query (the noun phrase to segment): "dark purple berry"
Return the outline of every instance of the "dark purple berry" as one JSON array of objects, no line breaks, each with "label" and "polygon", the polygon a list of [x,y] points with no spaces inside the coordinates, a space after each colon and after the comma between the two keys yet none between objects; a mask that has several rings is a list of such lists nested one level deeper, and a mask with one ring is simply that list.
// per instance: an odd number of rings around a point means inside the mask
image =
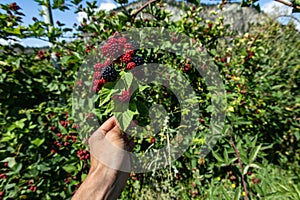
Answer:
[{"label": "dark purple berry", "polygon": [[116,80],[118,75],[116,71],[113,66],[109,65],[110,66],[106,66],[102,69],[101,74],[102,77],[105,81],[112,82]]},{"label": "dark purple berry", "polygon": [[134,62],[136,65],[137,66],[144,64],[144,59],[142,57],[138,56],[134,56],[131,58],[131,62]]}]

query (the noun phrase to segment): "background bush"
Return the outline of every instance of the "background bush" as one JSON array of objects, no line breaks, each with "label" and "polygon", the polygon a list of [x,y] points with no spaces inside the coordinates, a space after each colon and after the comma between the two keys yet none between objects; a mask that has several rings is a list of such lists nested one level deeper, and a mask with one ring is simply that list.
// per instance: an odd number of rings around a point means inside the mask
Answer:
[{"label": "background bush", "polygon": [[[182,17],[175,21],[170,20],[171,14],[165,11],[163,3],[157,1],[140,12],[154,17],[143,20],[140,15],[133,17],[131,10],[115,12],[94,11],[96,3],[90,3],[84,8],[79,6],[79,10],[87,11],[89,22],[84,22],[77,27],[76,40],[69,42],[55,42],[53,49],[29,49],[17,44],[0,46],[0,79],[1,103],[0,117],[1,129],[0,158],[1,162],[0,181],[0,199],[70,199],[88,172],[89,162],[89,153],[82,142],[77,127],[86,125],[93,116],[101,123],[111,115],[110,100],[106,106],[97,107],[92,113],[85,113],[80,125],[72,115],[72,96],[73,88],[85,84],[75,79],[83,61],[99,41],[105,41],[115,33],[128,30],[133,27],[165,27],[175,32],[185,34],[206,47],[218,67],[225,85],[227,96],[226,123],[222,137],[212,151],[205,157],[201,157],[200,146],[206,142],[204,138],[210,124],[210,96],[202,77],[197,74],[186,58],[175,57],[157,49],[140,49],[136,53],[144,58],[146,63],[153,61],[164,64],[180,71],[191,83],[199,98],[198,102],[201,108],[201,115],[199,119],[199,130],[195,132],[192,144],[182,156],[166,169],[144,174],[132,174],[120,199],[238,199],[247,197],[251,199],[300,199],[299,179],[300,141],[299,125],[300,101],[299,86],[300,77],[299,34],[292,23],[284,27],[271,19],[252,27],[247,33],[239,34],[228,31],[231,25],[224,24],[222,16],[209,21],[202,18],[203,7],[187,7]],[[0,38],[14,38],[41,37],[58,38],[69,29],[63,26],[58,26],[48,33],[46,23],[37,20],[27,27],[21,25],[22,13],[15,4],[1,5],[0,21],[1,27]],[[152,94],[156,94],[157,98],[148,99],[149,104],[131,117],[143,125],[150,124],[147,109],[154,101],[166,105],[173,122],[165,128],[163,133],[176,133],[176,108],[177,104],[170,92],[155,85],[134,96],[136,102]],[[161,136],[153,138],[146,135],[143,139],[134,138],[136,143],[135,152],[141,153],[150,147],[155,149],[167,141]],[[50,54],[54,52],[59,59],[59,69],[54,69]],[[103,87],[112,96],[109,84]],[[107,94],[101,90],[97,95],[101,98]],[[89,38],[87,42],[83,38],[88,34]],[[79,5],[80,1],[72,2]]]}]

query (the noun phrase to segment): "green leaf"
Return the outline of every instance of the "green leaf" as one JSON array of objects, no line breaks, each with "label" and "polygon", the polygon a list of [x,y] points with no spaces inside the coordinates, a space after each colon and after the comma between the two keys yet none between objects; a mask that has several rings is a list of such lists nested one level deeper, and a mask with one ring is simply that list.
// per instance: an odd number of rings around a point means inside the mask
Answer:
[{"label": "green leaf", "polygon": [[34,140],[30,142],[38,147],[42,144],[44,143],[45,139],[46,138],[37,138]]},{"label": "green leaf", "polygon": [[25,118],[23,119],[22,119],[18,121],[15,122],[16,128],[18,128],[23,129],[25,125],[25,123],[24,122],[28,119]]},{"label": "green leaf", "polygon": [[242,188],[238,187],[235,189],[234,200],[239,200],[240,198],[241,193],[241,189]]},{"label": "green leaf", "polygon": [[70,2],[74,4],[77,5],[83,1],[81,0],[74,0]]},{"label": "green leaf", "polygon": [[134,114],[135,113],[129,110],[127,110],[123,112],[115,112],[114,115],[118,121],[120,125],[122,130],[125,131],[128,127],[133,118]]},{"label": "green leaf", "polygon": [[105,104],[110,101],[113,93],[113,90],[104,87],[104,88],[101,89],[100,94],[100,102],[99,107],[101,107]]},{"label": "green leaf", "polygon": [[127,87],[125,88],[127,89],[131,86],[133,79],[133,77],[132,73],[126,73],[124,76],[125,82]]},{"label": "green leaf", "polygon": [[221,184],[222,192],[226,200],[230,200],[231,199],[227,192],[227,190],[225,189],[223,184]]},{"label": "green leaf", "polygon": [[250,163],[254,162],[260,150],[262,145],[260,144],[261,145],[257,146],[253,149],[252,150],[250,155],[249,160]]},{"label": "green leaf", "polygon": [[8,165],[11,169],[16,163],[15,158],[13,157],[8,157],[1,161],[2,162],[8,162]]},{"label": "green leaf", "polygon": [[260,169],[262,168],[258,165],[253,163],[252,164],[246,165],[243,170],[243,173],[244,175],[247,174],[248,171],[250,167]]},{"label": "green leaf", "polygon": [[68,173],[71,173],[77,171],[77,167],[76,167],[72,164],[66,164],[68,165],[64,165],[62,168]]},{"label": "green leaf", "polygon": [[229,160],[228,153],[226,148],[225,147],[223,154],[224,160],[227,165],[231,164],[229,162]]},{"label": "green leaf", "polygon": [[128,0],[115,0],[117,3],[122,4],[127,4],[128,2]]},{"label": "green leaf", "polygon": [[212,151],[213,156],[219,161],[219,162],[224,163],[224,161],[220,155],[214,151]]}]

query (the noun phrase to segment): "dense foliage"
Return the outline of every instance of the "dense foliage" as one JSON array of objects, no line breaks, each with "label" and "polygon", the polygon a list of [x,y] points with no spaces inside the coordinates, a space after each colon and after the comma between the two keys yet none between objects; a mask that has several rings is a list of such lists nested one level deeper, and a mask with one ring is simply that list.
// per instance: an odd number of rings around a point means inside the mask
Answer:
[{"label": "dense foliage", "polygon": [[[130,70],[143,63],[159,63],[180,73],[191,85],[196,94],[197,99],[191,99],[199,105],[200,112],[195,125],[199,128],[193,133],[192,143],[184,154],[167,168],[147,173],[131,173],[127,186],[122,194],[120,199],[152,199],[156,198],[171,199],[300,199],[300,143],[300,48],[299,34],[292,23],[284,27],[271,19],[262,25],[251,27],[248,33],[241,35],[230,33],[221,16],[212,22],[201,18],[202,7],[187,7],[185,15],[176,21],[170,20],[171,15],[163,9],[165,5],[160,2],[154,2],[141,10],[126,10],[118,12],[95,11],[96,3],[88,3],[86,7],[80,6],[80,1],[72,1],[73,5],[78,5],[78,11],[85,11],[89,17],[76,27],[76,40],[69,42],[55,40],[70,30],[62,24],[48,31],[48,25],[36,19],[28,26],[21,26],[23,14],[17,4],[1,5],[0,21],[1,27],[0,38],[7,39],[35,37],[40,38],[45,36],[55,43],[52,49],[27,49],[17,43],[0,47],[0,120],[1,125],[0,152],[0,199],[70,199],[88,172],[89,162],[89,152],[82,138],[91,133],[89,127],[94,121],[102,123],[114,112],[126,128],[131,126],[131,119],[142,126],[148,127],[151,120],[148,110],[155,104],[163,105],[168,113],[162,122],[163,129],[156,136],[142,133],[142,137],[131,136],[136,145],[134,151],[137,154],[160,148],[168,142],[167,137],[176,135],[182,111],[178,111],[179,104],[171,90],[160,85],[141,86],[138,91],[132,94],[127,90],[112,88],[117,81],[123,78],[129,89],[132,83]],[[177,33],[186,35],[199,45],[207,48],[208,52],[219,71],[225,87],[227,103],[225,125],[220,138],[210,153],[203,157],[200,147],[207,142],[204,137],[208,132],[211,119],[211,95],[205,81],[195,69],[195,64],[188,58],[165,51],[163,46],[151,49],[143,48],[142,41],[132,40],[121,33],[130,29],[145,27],[163,27]],[[93,93],[96,98],[90,111],[74,113],[72,97],[74,89]],[[90,76],[86,80],[76,76],[88,58],[98,50],[105,56],[93,63],[89,63]],[[120,103],[130,103],[128,111],[116,106]],[[51,56],[55,55],[60,60],[54,66]],[[67,9],[61,5],[54,5],[54,8]],[[178,39],[175,34],[172,39],[175,44]],[[166,79],[175,78],[171,72]],[[113,54],[113,59],[107,59]]]}]

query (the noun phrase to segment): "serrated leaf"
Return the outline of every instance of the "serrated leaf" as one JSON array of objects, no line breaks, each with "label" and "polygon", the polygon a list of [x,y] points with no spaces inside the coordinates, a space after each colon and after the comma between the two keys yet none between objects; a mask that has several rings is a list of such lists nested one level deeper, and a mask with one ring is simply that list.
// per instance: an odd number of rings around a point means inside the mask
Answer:
[{"label": "serrated leaf", "polygon": [[101,89],[100,94],[100,102],[99,107],[101,107],[109,101],[110,101],[112,96],[113,90],[109,89],[104,87],[104,88]]},{"label": "serrated leaf", "polygon": [[124,79],[127,87],[126,89],[130,87],[132,83],[133,79],[133,77],[132,73],[127,73],[124,75]]},{"label": "serrated leaf", "polygon": [[234,200],[239,200],[241,195],[241,188],[239,187],[235,189]]},{"label": "serrated leaf", "polygon": [[77,171],[77,169],[74,165],[70,164],[66,165],[65,164],[62,168],[68,173],[73,173],[71,172]]},{"label": "serrated leaf", "polygon": [[134,114],[132,111],[128,110],[127,110],[123,112],[115,112],[114,115],[116,118],[118,122],[121,127],[121,128],[124,132],[128,127],[133,118]]},{"label": "serrated leaf", "polygon": [[225,147],[223,154],[224,160],[227,165],[229,164],[229,159],[227,150]]},{"label": "serrated leaf", "polygon": [[2,162],[7,162],[8,163],[8,167],[12,168],[16,163],[15,158],[13,157],[8,157],[1,161]]},{"label": "serrated leaf", "polygon": [[250,155],[249,160],[250,163],[254,162],[260,150],[262,145],[260,144],[261,145],[257,146],[253,149],[252,150]]},{"label": "serrated leaf", "polygon": [[212,151],[213,156],[220,162],[224,163],[224,161],[220,155],[214,151]]},{"label": "serrated leaf", "polygon": [[38,147],[42,144],[44,143],[45,139],[46,138],[37,138],[34,140],[30,142]]},{"label": "serrated leaf", "polygon": [[223,193],[226,200],[230,200],[231,199],[228,194],[227,191],[226,189],[225,191],[224,185],[223,187],[223,183],[221,186],[222,190],[222,194]]},{"label": "serrated leaf", "polygon": [[25,124],[24,122],[28,119],[25,118],[23,119],[22,119],[18,121],[15,122],[16,127],[22,129],[24,128]]}]

